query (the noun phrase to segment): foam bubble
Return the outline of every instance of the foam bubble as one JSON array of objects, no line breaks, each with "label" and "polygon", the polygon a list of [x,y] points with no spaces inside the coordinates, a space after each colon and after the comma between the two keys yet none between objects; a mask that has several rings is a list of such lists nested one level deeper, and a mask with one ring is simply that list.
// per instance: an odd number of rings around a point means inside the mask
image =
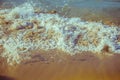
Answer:
[{"label": "foam bubble", "polygon": [[[34,13],[34,9],[31,5],[26,3],[25,5],[19,6],[9,10],[8,12],[5,10],[6,13],[0,15],[5,17],[5,19],[4,21],[8,20],[12,22],[11,23],[6,25],[5,23],[1,23],[0,26],[2,28],[6,31],[10,33],[8,34],[4,33],[4,35],[7,37],[2,37],[0,40],[1,43],[0,44],[3,45],[3,46],[5,50],[2,55],[3,57],[7,57],[8,61],[8,63],[11,63],[12,65],[12,61],[14,61],[18,63],[21,61],[20,54],[22,54],[31,50],[39,49],[48,50],[55,49],[59,49],[68,53],[69,54],[73,55],[82,51],[88,51],[96,53],[101,53],[106,45],[109,47],[109,51],[115,53],[120,53],[120,41],[118,40],[117,39],[120,34],[119,31],[120,28],[113,26],[104,25],[101,23],[95,22],[91,22],[83,21],[79,18],[66,18],[59,16],[59,14],[42,13],[42,12],[38,14],[36,13]],[[19,17],[15,18],[16,13]],[[1,19],[0,19],[1,21],[3,20]]]}]

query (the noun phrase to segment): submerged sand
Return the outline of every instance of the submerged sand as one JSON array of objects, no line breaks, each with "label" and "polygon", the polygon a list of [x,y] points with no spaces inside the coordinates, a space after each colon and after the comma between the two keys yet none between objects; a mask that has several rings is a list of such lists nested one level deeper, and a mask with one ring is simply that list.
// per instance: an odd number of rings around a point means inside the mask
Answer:
[{"label": "submerged sand", "polygon": [[[99,55],[101,54],[96,55],[92,53],[88,52],[85,52],[81,54],[77,54],[73,56],[67,55],[62,52],[61,52],[55,50],[51,51],[47,51],[49,52],[43,51],[39,51],[35,52],[29,56],[33,57],[29,60],[23,61],[21,64],[13,66],[7,66],[6,68],[2,61],[1,64],[3,64],[0,68],[0,75],[4,76],[8,76],[12,78],[14,79],[12,80],[119,80],[120,78],[120,57],[119,59],[120,55],[119,54],[109,55],[109,56],[105,54]],[[54,57],[52,57],[50,56],[54,54],[55,54]]]}]

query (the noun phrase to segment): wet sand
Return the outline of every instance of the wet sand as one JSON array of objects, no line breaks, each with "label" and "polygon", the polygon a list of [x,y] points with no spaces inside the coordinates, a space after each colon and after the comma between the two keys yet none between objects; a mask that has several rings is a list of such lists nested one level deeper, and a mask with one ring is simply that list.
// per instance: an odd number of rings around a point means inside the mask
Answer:
[{"label": "wet sand", "polygon": [[[77,54],[73,56],[67,55],[62,52],[56,51],[55,50],[48,52],[44,51],[40,51],[34,52],[35,53],[29,56],[33,57],[29,60],[24,61],[20,64],[15,66],[7,66],[7,68],[2,66],[1,68],[0,75],[4,76],[8,76],[12,78],[14,79],[12,80],[120,80],[120,56],[119,54],[109,55],[110,56],[103,54],[99,55],[101,54],[96,55],[92,53],[88,52],[84,52],[81,54]],[[56,54],[53,56],[51,55]]]}]

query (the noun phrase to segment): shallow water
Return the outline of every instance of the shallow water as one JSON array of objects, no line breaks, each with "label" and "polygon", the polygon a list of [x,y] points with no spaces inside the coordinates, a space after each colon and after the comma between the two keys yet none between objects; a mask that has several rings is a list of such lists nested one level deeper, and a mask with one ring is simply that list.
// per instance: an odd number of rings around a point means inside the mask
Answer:
[{"label": "shallow water", "polygon": [[[118,0],[60,0],[62,1],[56,0],[33,0],[35,1],[29,0],[19,0],[21,1],[15,0],[0,0],[0,4],[1,4],[0,6],[3,8],[8,8],[17,6],[23,4],[24,2],[28,2],[32,4],[33,6],[45,8],[43,9],[48,10],[55,10],[62,15],[69,17],[80,17],[84,19],[84,20],[101,21],[102,21],[107,24],[116,23],[114,24],[120,25],[120,1]],[[35,5],[32,3],[36,3]]]},{"label": "shallow water", "polygon": [[[91,53],[77,54],[73,56],[67,55],[66,56],[63,52],[55,51],[50,51],[46,52],[38,51],[36,54],[35,52],[32,56],[35,58],[32,58],[32,59],[20,64],[16,66],[4,66],[0,67],[1,70],[2,68],[2,72],[0,72],[0,75],[4,75],[6,75],[3,77],[4,76],[0,77],[0,79],[6,79],[6,76],[12,77],[13,80],[35,80],[33,79],[40,80],[60,80],[119,80],[120,78],[119,73],[120,75],[120,55],[118,54],[111,56],[109,56],[101,55],[101,58]],[[38,59],[39,56],[44,56],[42,57],[47,58],[47,61],[44,61],[40,59]],[[58,52],[57,56],[56,54],[55,57],[56,58],[51,58],[50,56],[57,53]],[[37,56],[37,59],[34,57],[35,56]],[[60,60],[63,59],[63,61]],[[7,78],[8,80],[10,79],[8,78]],[[51,55],[48,55],[49,54]],[[52,60],[49,60],[50,59]],[[36,60],[38,61],[35,61]],[[5,71],[6,70],[8,71]]]},{"label": "shallow water", "polygon": [[56,0],[19,0],[21,1],[15,0],[0,0],[0,2],[2,5],[2,6],[6,7],[10,5],[13,6],[17,6],[23,4],[24,2],[28,2],[32,4],[32,3],[36,3],[37,6],[41,6],[46,8],[47,9],[53,9],[66,6],[71,7],[82,8],[86,8],[90,9],[90,8],[94,10],[94,9],[98,10],[106,8],[111,9],[111,8],[115,8],[118,9],[116,8],[120,9],[120,2],[118,1],[113,0],[115,1],[112,0],[60,0],[62,1]]},{"label": "shallow water", "polygon": [[[61,8],[62,13],[66,12],[65,13],[64,15],[60,16],[59,15],[59,11],[58,14],[51,14],[46,6],[49,3],[48,7],[52,4],[53,4],[54,7],[58,3],[52,2],[54,3],[46,1],[41,1],[41,3],[36,3],[28,2],[21,5],[20,6],[16,4],[12,7],[6,10],[4,8],[0,11],[1,17],[1,35],[2,35],[6,36],[4,37],[1,36],[0,44],[1,42],[2,47],[7,51],[2,53],[4,57],[9,56],[7,61],[11,63],[11,60],[16,61],[18,64],[20,59],[20,54],[28,52],[31,50],[38,49],[42,49],[46,50],[53,49],[59,49],[63,51],[67,52],[70,54],[75,54],[80,52],[81,51],[90,51],[94,53],[98,52],[99,53],[104,52],[106,48],[107,50],[105,51],[113,53],[119,53],[120,51],[119,47],[120,47],[119,39],[120,37],[119,30],[120,30],[118,26],[114,25],[106,25],[101,22],[90,22],[88,19],[87,21],[81,20],[81,16],[86,17],[93,19],[89,16],[96,16],[101,15],[102,12],[103,14],[103,11],[97,11],[105,7],[108,8],[105,6],[96,5],[100,7],[87,7],[89,2],[89,6],[93,6],[91,5],[96,3],[98,4],[102,3],[104,4],[102,5],[107,5],[108,3],[100,1],[99,3],[97,1],[95,2],[91,1],[93,2],[87,1],[87,2],[79,1],[83,2],[82,7],[84,6],[84,8],[80,8],[81,4],[78,8],[75,6],[69,4],[73,4],[73,3],[77,5],[79,2],[69,1],[67,5],[65,4],[64,4],[63,8]],[[41,13],[37,13],[35,12],[36,6],[38,9],[38,6],[44,10],[42,11],[41,9]],[[76,16],[80,15],[80,17],[73,18],[76,12]],[[59,3],[59,10],[62,4]],[[34,21],[38,22],[37,25]],[[67,18],[70,17],[70,14],[72,18]],[[8,32],[8,35],[5,34]],[[4,21],[3,19],[2,17],[4,17]],[[106,13],[104,16],[107,15]],[[109,4],[111,3],[110,1]],[[69,7],[72,6],[74,7]]]}]

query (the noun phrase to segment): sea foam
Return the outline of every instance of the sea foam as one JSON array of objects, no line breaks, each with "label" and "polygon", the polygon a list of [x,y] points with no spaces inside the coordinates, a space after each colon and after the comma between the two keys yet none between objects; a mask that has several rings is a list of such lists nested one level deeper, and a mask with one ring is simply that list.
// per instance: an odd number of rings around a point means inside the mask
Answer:
[{"label": "sea foam", "polygon": [[[0,45],[3,45],[4,52],[3,50],[2,55],[3,57],[7,57],[7,62],[11,64],[14,62],[18,63],[22,60],[20,56],[22,54],[24,54],[32,50],[42,49],[44,50],[48,50],[57,49],[65,52],[71,55],[82,52],[83,51],[89,51],[95,53],[101,53],[103,52],[105,47],[107,46],[107,51],[111,53],[120,53],[120,28],[116,26],[105,25],[99,22],[92,22],[84,21],[79,18],[68,18],[60,16],[56,13],[57,14],[52,14],[45,12],[35,13],[35,11],[34,7],[27,3],[24,4],[24,5],[16,7],[12,9],[4,10],[0,10],[0,16],[4,17],[5,19],[0,18],[0,30],[1,34]],[[3,22],[8,22],[7,24]],[[6,33],[8,32],[9,34]]]}]

